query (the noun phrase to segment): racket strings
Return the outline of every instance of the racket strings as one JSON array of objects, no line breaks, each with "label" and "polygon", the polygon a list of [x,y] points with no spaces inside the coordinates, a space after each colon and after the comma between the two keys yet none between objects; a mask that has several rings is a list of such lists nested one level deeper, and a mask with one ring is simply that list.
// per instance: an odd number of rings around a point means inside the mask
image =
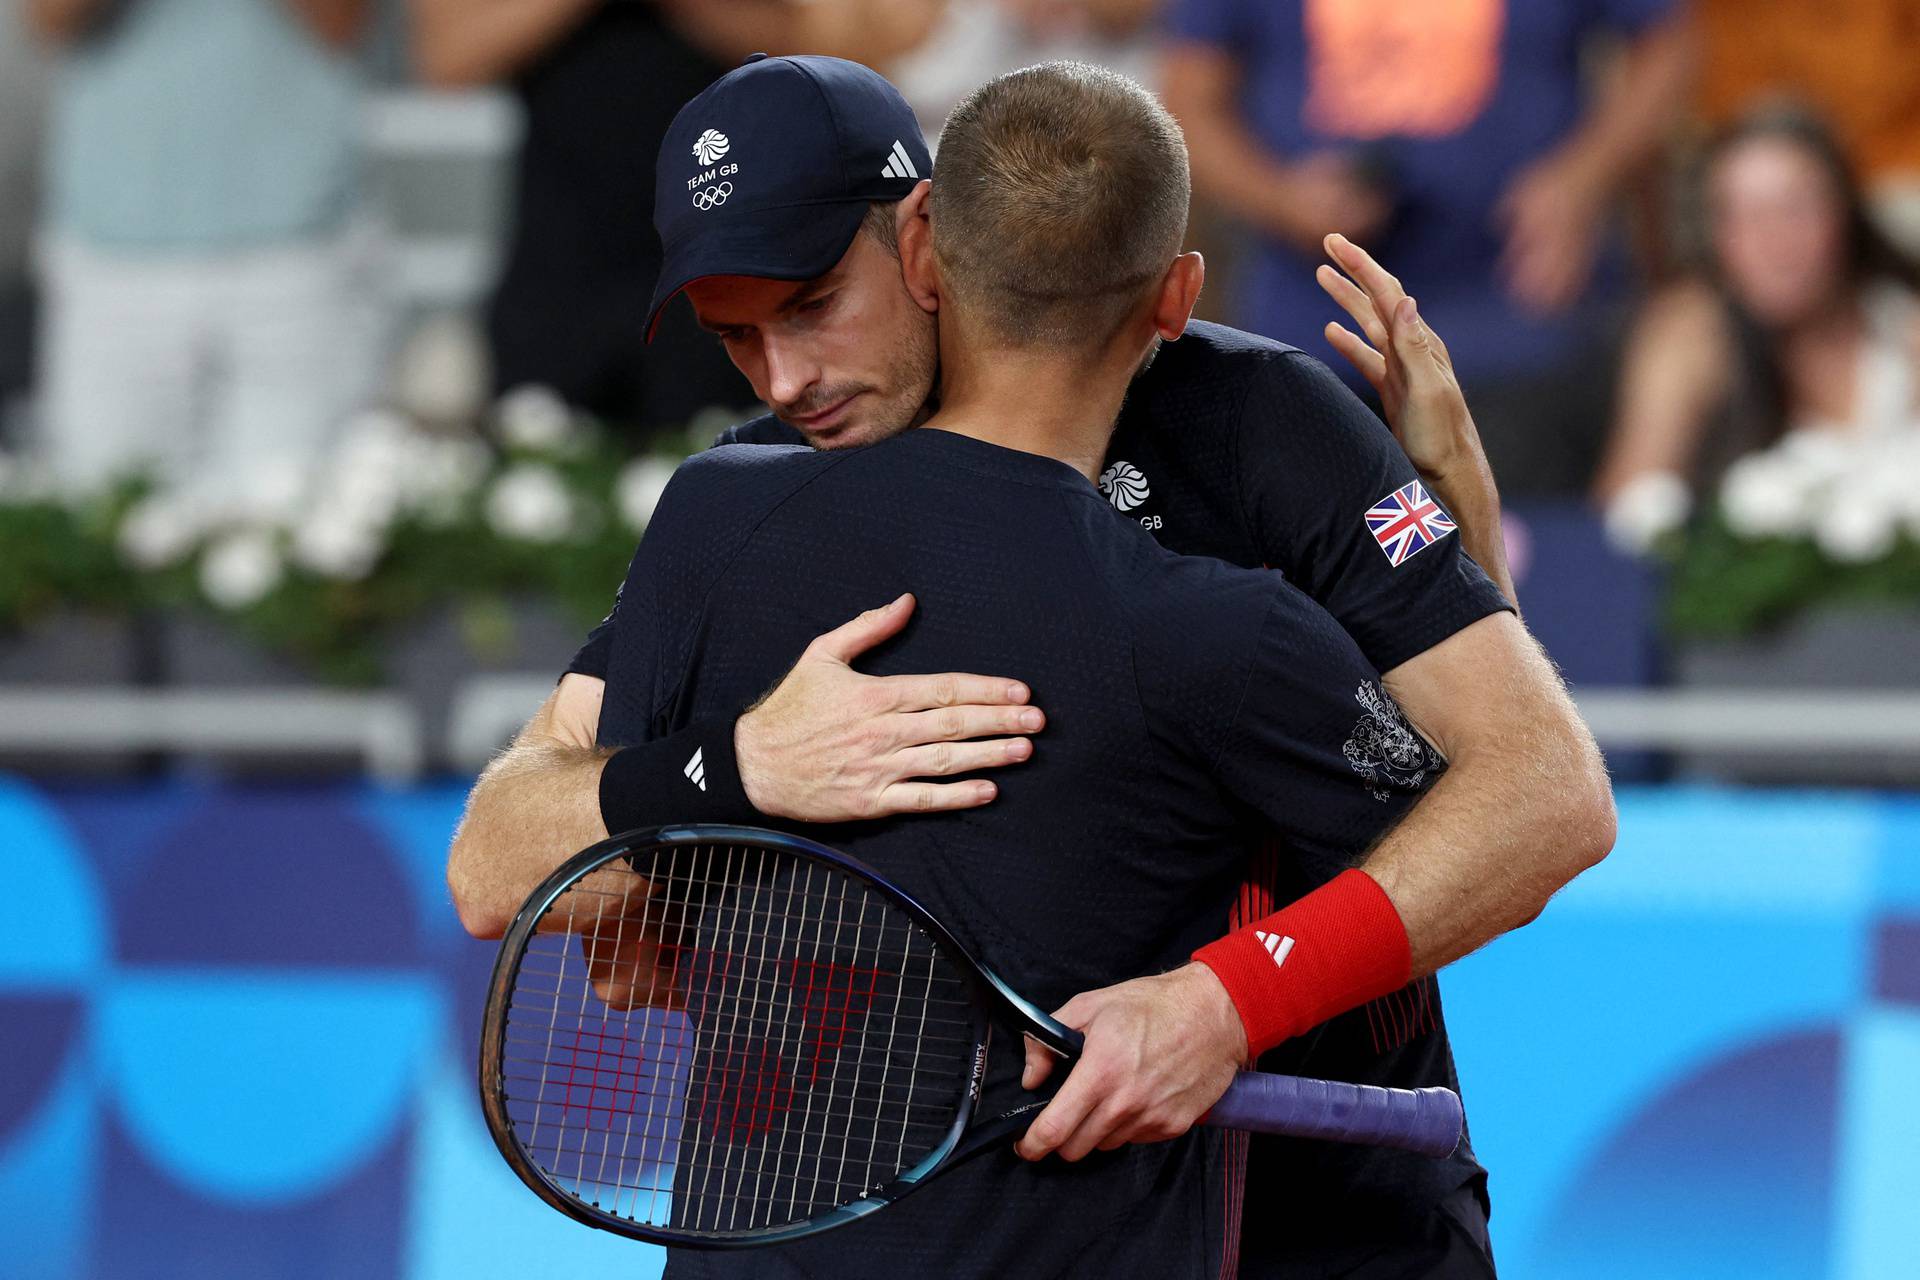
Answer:
[{"label": "racket strings", "polygon": [[736,846],[682,845],[637,854],[632,872],[594,871],[594,887],[565,893],[529,940],[514,974],[501,1039],[501,1086],[517,1144],[560,1189],[616,1217],[698,1236],[769,1231],[859,1199],[918,1164],[945,1142],[964,1098],[974,1042],[966,981],[893,901],[831,864],[777,851]]}]

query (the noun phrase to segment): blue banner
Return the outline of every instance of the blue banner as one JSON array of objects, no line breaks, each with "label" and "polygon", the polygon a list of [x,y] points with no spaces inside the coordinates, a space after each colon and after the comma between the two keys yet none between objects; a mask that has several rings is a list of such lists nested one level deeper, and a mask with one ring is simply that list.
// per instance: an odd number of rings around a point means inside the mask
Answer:
[{"label": "blue banner", "polygon": [[[494,949],[461,934],[443,880],[445,848],[465,791],[458,785],[387,791],[364,785],[56,787],[0,779],[0,885],[11,908],[0,947],[0,1272],[16,1280],[94,1277],[457,1278],[517,1275],[655,1275],[659,1252],[572,1224],[526,1192],[494,1153],[474,1097],[477,1021]],[[1476,1145],[1491,1170],[1496,1248],[1509,1275],[1556,1277],[1879,1277],[1914,1274],[1910,1216],[1920,1188],[1920,802],[1911,798],[1648,789],[1623,794],[1620,850],[1528,927],[1453,968],[1443,978]]]}]

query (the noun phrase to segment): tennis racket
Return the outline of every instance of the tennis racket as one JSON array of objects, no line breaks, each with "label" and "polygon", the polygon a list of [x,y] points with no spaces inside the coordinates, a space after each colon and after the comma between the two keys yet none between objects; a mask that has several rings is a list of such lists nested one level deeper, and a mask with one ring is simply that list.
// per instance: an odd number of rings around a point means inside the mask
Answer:
[{"label": "tennis racket", "polygon": [[[479,1076],[486,1120],[502,1155],[535,1193],[576,1220],[630,1237],[677,1246],[730,1247],[785,1241],[843,1225],[898,1199],[959,1162],[1017,1137],[1046,1099],[1041,1097],[989,1116],[977,1114],[996,1029],[1019,1054],[1023,1032],[1071,1062],[1082,1040],[978,964],[932,915],[870,868],[802,837],[749,828],[685,826],[626,833],[577,854],[536,889],[508,929],[490,983]],[[1450,1089],[1398,1090],[1243,1072],[1204,1120],[1204,1124],[1450,1154],[1462,1134],[1462,1104]]]}]

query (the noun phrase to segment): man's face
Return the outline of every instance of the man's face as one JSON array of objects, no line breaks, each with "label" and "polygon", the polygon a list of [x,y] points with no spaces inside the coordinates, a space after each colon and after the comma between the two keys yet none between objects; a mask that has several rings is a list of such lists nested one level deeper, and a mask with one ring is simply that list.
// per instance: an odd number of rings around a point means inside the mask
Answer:
[{"label": "man's face", "polygon": [[937,363],[934,318],[916,303],[903,282],[899,259],[862,230],[837,265],[818,279],[799,283],[740,276],[712,277],[692,283],[686,291],[701,326],[719,336],[734,363],[779,418],[801,431],[815,447],[830,450],[874,443],[915,425],[931,391]]}]

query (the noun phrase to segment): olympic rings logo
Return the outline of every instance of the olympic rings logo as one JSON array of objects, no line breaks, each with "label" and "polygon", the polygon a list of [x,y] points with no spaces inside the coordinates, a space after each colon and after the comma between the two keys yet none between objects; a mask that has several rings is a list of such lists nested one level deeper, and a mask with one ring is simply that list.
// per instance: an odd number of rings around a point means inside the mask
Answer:
[{"label": "olympic rings logo", "polygon": [[697,209],[708,210],[725,202],[732,192],[733,188],[731,182],[722,182],[718,186],[702,188],[693,195],[692,200]]}]

